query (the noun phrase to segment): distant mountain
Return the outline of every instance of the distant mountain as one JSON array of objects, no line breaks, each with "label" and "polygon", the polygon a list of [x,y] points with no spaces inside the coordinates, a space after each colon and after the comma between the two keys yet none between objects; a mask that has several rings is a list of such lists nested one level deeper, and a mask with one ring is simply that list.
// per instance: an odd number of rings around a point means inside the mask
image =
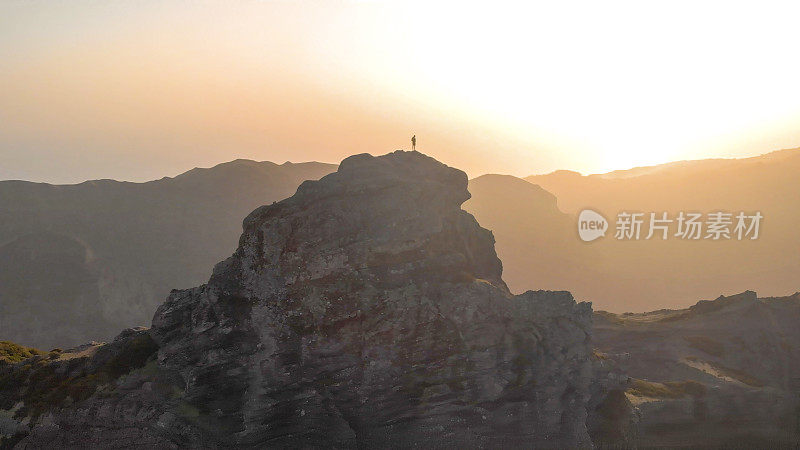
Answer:
[{"label": "distant mountain", "polygon": [[[730,294],[751,289],[773,296],[785,295],[800,289],[800,232],[796,229],[800,223],[800,185],[797,180],[800,169],[800,149],[790,149],[744,159],[686,161],[597,175],[583,176],[575,172],[561,171],[525,178],[555,195],[559,209],[573,217],[569,227],[572,237],[577,226],[575,216],[582,208],[590,208],[602,213],[609,220],[611,229],[605,238],[585,244],[575,238],[563,248],[557,247],[552,257],[564,253],[571,264],[581,264],[585,271],[566,266],[552,270],[564,273],[553,287],[536,276],[537,265],[531,254],[526,258],[510,258],[503,253],[507,243],[541,241],[540,231],[531,228],[495,232],[500,256],[515,273],[530,272],[530,280],[509,277],[510,288],[517,291],[534,288],[561,288],[562,282],[579,298],[593,301],[596,306],[615,311],[644,311],[659,307],[685,307],[695,298],[707,298],[722,293]],[[758,240],[707,241],[685,241],[673,236],[666,240],[618,241],[614,239],[614,223],[620,211],[651,213],[667,212],[674,219],[679,211],[706,213],[719,211],[752,213],[759,210],[763,216]],[[541,205],[531,205],[525,190],[521,188],[506,194],[508,203],[516,210],[538,210]],[[482,223],[489,223],[488,218],[478,216]],[[577,260],[569,259],[577,253]],[[643,228],[643,239],[648,230]]]},{"label": "distant mountain", "polygon": [[505,175],[484,175],[469,181],[471,197],[463,206],[465,210],[473,214],[482,225],[492,231],[495,237],[497,253],[503,262],[504,278],[512,290],[519,292],[535,287],[539,289],[568,290],[586,268],[579,252],[581,248],[577,239],[572,218],[558,209],[556,196],[539,187],[516,177]]},{"label": "distant mountain", "polygon": [[800,293],[781,298],[758,298],[754,292],[749,291],[737,295],[700,302],[690,308],[679,310],[662,310],[638,314],[615,314],[599,311],[594,314],[593,344],[602,360],[611,362],[632,378],[625,395],[635,408],[638,419],[636,445],[640,447],[679,447],[691,443],[694,447],[748,448],[794,448],[800,438],[800,345]]},{"label": "distant mountain", "polygon": [[140,183],[99,180],[73,185],[55,185],[17,181],[0,181],[0,338],[42,348],[76,345],[87,341],[112,338],[121,328],[149,323],[156,308],[172,289],[193,286],[206,280],[216,262],[230,255],[236,248],[243,218],[257,207],[291,196],[303,180],[316,179],[335,170],[337,165],[310,162],[297,164],[237,160],[206,169],[194,169],[175,177]]}]

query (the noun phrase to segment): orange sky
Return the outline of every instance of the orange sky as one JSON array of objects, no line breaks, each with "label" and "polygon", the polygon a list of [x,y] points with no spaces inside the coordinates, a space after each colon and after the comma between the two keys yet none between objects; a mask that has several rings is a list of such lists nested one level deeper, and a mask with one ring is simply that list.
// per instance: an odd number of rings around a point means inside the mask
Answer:
[{"label": "orange sky", "polygon": [[739,8],[724,2],[693,2],[646,6],[639,2],[586,2],[547,4],[440,2],[102,2],[77,0],[73,2],[3,2],[0,6],[0,178],[70,183],[95,178],[147,180],[237,158],[282,161],[337,161],[356,152],[383,153],[408,146],[410,134],[417,133],[419,149],[475,176],[489,171],[525,175],[560,169],[597,172],[680,159],[745,156],[800,145],[800,62],[795,55],[797,9],[790,3],[761,3]]}]

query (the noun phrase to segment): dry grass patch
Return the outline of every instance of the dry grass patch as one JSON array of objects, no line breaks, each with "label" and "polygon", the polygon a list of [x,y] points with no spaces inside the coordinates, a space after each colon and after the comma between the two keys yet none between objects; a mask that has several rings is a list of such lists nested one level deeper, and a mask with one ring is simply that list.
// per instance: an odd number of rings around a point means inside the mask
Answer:
[{"label": "dry grass patch", "polygon": [[691,380],[659,383],[634,378],[631,382],[631,385],[627,392],[632,395],[639,397],[646,397],[664,399],[677,399],[688,395],[694,397],[699,397],[704,395],[706,391],[705,385]]},{"label": "dry grass patch", "polygon": [[45,353],[37,349],[22,346],[9,341],[0,341],[0,364],[4,363],[16,363],[37,355],[41,355]]}]

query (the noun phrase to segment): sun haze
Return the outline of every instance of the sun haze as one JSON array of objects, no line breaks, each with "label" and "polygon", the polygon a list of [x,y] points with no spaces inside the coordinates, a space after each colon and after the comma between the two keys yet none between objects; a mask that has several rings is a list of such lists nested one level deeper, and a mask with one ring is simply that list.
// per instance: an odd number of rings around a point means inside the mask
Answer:
[{"label": "sun haze", "polygon": [[556,3],[372,2],[30,2],[0,3],[0,179],[23,179],[63,183],[95,178],[144,180],[237,158],[334,162],[358,152],[384,153],[397,148],[409,148],[412,133],[418,137],[418,149],[476,176],[490,171],[525,176],[560,169],[599,172],[684,159],[748,156],[800,143],[800,60],[795,58],[797,5],[790,2],[738,5],[727,2],[560,2]]}]

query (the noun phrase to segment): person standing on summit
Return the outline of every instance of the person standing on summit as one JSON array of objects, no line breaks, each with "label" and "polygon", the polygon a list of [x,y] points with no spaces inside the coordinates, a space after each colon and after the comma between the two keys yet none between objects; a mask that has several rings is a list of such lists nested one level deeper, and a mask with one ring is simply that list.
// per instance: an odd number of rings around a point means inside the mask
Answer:
[{"label": "person standing on summit", "polygon": [[416,142],[416,137],[414,134],[411,139],[412,147],[412,151],[415,150]]}]

